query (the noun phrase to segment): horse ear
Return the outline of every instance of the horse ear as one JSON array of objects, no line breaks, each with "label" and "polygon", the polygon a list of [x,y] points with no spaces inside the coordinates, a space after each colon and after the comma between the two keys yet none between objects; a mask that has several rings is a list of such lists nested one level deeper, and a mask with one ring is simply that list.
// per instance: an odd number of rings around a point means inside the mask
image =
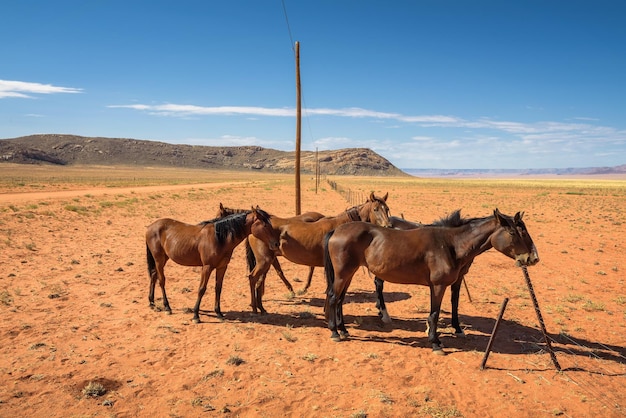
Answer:
[{"label": "horse ear", "polygon": [[375,200],[374,192],[372,191],[368,199],[368,201],[370,201],[374,202]]},{"label": "horse ear", "polygon": [[524,212],[517,212],[514,219],[516,223],[518,223],[523,220],[522,219],[524,214]]},{"label": "horse ear", "polygon": [[221,211],[225,210],[224,209],[224,207],[222,203],[222,202],[220,202],[220,206],[219,206]]},{"label": "horse ear", "polygon": [[494,217],[498,220],[502,227],[503,226],[508,226],[508,222],[507,221],[502,215],[498,208],[497,207],[494,211]]},{"label": "horse ear", "polygon": [[388,197],[388,192],[387,192],[382,199],[382,200],[386,202]]}]

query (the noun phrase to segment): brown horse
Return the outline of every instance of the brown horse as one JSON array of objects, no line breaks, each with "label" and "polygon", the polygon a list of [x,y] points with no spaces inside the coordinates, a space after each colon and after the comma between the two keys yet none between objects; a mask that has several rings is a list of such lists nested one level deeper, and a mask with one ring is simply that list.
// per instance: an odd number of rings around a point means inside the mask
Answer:
[{"label": "brown horse", "polygon": [[193,225],[167,218],[160,219],[148,226],[146,233],[147,262],[150,279],[149,302],[154,309],[154,292],[157,278],[162,291],[164,308],[169,315],[171,310],[166,294],[164,268],[169,259],[183,266],[202,266],[201,278],[193,318],[194,323],[200,322],[199,315],[200,304],[212,271],[216,269],[215,300],[215,312],[219,317],[223,317],[220,305],[220,299],[223,279],[235,247],[251,234],[266,243],[269,248],[278,248],[278,235],[272,227],[270,221],[270,215],[256,206],[249,211]]},{"label": "brown horse", "polygon": [[314,222],[285,222],[278,219],[272,219],[272,223],[275,229],[280,235],[280,247],[278,251],[274,252],[265,245],[260,244],[251,237],[249,241],[252,254],[248,258],[250,273],[249,277],[251,289],[256,297],[252,304],[252,310],[256,313],[258,308],[262,314],[266,312],[262,304],[263,288],[265,276],[278,254],[295,263],[312,267],[324,267],[324,255],[323,248],[324,236],[330,231],[343,224],[356,221],[364,221],[384,227],[389,227],[389,209],[386,203],[388,193],[382,197],[378,197],[372,192],[366,202],[357,206],[353,207],[334,217],[324,217]]},{"label": "brown horse", "polygon": [[519,212],[512,218],[495,209],[493,216],[482,218],[461,219],[458,211],[450,216],[459,219],[455,226],[429,226],[408,230],[400,230],[380,227],[366,223],[356,222],[339,226],[325,237],[325,267],[327,282],[327,293],[325,312],[332,339],[336,341],[349,336],[343,319],[343,301],[353,276],[360,266],[366,266],[371,273],[383,280],[403,284],[416,284],[430,286],[431,307],[428,319],[428,339],[435,353],[443,354],[437,332],[437,325],[441,304],[446,288],[460,281],[475,257],[492,248],[515,260],[518,266],[535,265],[539,260],[536,249]]},{"label": "brown horse", "polygon": [[[384,323],[391,323],[391,318],[388,313],[384,299],[383,293],[384,287],[384,281],[377,277],[374,280],[377,298],[376,307],[379,311],[379,315]],[[408,230],[418,228],[424,226],[424,224],[405,220],[404,217],[390,216],[389,219],[391,228],[402,230]]]},{"label": "brown horse", "polygon": [[[439,220],[429,225],[416,222],[407,221],[403,218],[399,218],[394,216],[390,217],[392,228],[403,230],[407,230],[414,229],[426,226],[450,226],[448,227],[458,226],[461,221],[460,212],[456,211],[448,217]],[[467,273],[472,264],[470,261],[460,273],[460,279],[451,285],[452,324],[455,329],[455,335],[460,336],[464,336],[458,317],[458,306],[460,294],[460,288],[463,283],[465,274]],[[391,318],[387,311],[383,293],[384,285],[384,281],[375,276],[374,280],[377,298],[376,305],[379,315],[384,323],[392,323]]]},{"label": "brown horse", "polygon": [[[318,220],[324,217],[324,215],[317,212],[310,211],[299,215],[284,219],[271,215],[270,220],[274,220],[276,224],[282,221],[313,222]],[[277,258],[275,256],[272,265],[279,276],[283,283],[292,294],[295,294],[293,287],[284,274]],[[226,207],[220,202],[220,207],[216,216],[218,219],[226,216],[245,211],[245,209],[239,209]],[[247,257],[252,257],[252,263],[254,263],[254,255],[250,247],[249,238],[246,238],[246,249]],[[265,243],[255,238],[252,238],[256,245],[267,247]],[[251,289],[252,301],[251,306],[254,305],[255,292],[256,292],[255,288],[251,285]]]}]

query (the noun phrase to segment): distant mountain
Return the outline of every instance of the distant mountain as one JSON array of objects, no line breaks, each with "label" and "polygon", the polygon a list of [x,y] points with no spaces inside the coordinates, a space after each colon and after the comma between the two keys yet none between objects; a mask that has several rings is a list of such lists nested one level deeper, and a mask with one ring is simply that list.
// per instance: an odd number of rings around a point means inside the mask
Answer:
[{"label": "distant mountain", "polygon": [[[24,164],[81,165],[122,165],[178,167],[259,171],[285,173],[294,173],[295,152],[287,152],[255,146],[231,146],[219,147],[172,144],[154,141],[119,138],[85,137],[70,135],[43,134],[16,138],[0,139],[0,162],[8,162]],[[309,151],[301,151],[300,160],[301,173],[315,174],[316,156],[322,174],[340,175],[389,176],[409,176],[383,157],[366,148],[352,148],[338,150],[313,152]]]},{"label": "distant mountain", "polygon": [[505,176],[521,176],[544,175],[596,175],[619,174],[626,174],[626,164],[612,167],[563,168],[565,169],[552,168],[540,169],[412,169],[403,169],[403,171],[411,175],[421,177],[456,177]]}]

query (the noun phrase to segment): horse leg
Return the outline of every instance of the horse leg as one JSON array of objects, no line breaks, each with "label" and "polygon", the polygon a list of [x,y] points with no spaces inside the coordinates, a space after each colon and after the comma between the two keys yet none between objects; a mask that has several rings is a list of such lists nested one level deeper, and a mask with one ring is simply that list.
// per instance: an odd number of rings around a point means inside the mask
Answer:
[{"label": "horse leg", "polygon": [[[160,287],[162,292],[163,298],[163,307],[167,314],[171,314],[172,312],[171,308],[168,301],[165,288],[166,278],[164,272],[164,268],[166,259],[164,262],[157,262],[156,269]],[[152,297],[154,297],[154,284],[151,280],[151,289]],[[151,300],[152,306],[154,306],[153,299]]]},{"label": "horse leg", "polygon": [[294,290],[291,284],[287,279],[283,272],[277,257],[275,257],[273,262],[272,263],[273,266],[276,272],[279,276],[282,281],[292,295],[295,294]]},{"label": "horse leg", "polygon": [[165,291],[165,281],[164,268],[169,258],[165,254],[165,253],[158,250],[156,259],[148,244],[146,248],[148,271],[150,279],[149,294],[148,298],[150,308],[155,309],[154,297],[156,282],[158,279],[161,290],[162,290],[164,310],[169,314],[171,314],[171,309]]},{"label": "horse leg", "polygon": [[452,326],[455,330],[455,336],[465,336],[464,331],[461,329],[458,314],[458,308],[460,292],[460,288],[463,280],[463,276],[459,276],[458,280],[451,286],[451,294],[452,316]]},{"label": "horse leg", "polygon": [[343,305],[347,289],[345,286],[344,289],[339,298],[338,308],[337,315],[337,327],[339,330],[340,337],[343,339],[349,338],[349,334],[345,326],[344,318],[343,313]]},{"label": "horse leg", "polygon": [[194,309],[193,323],[200,323],[199,312],[201,301],[206,291],[207,284],[210,276],[213,269],[210,265],[203,265],[201,273],[201,278],[198,290],[197,300]]},{"label": "horse leg", "polygon": [[340,335],[337,330],[338,304],[338,297],[332,292],[327,295],[327,307],[328,323],[328,327],[331,331],[331,340],[337,342],[341,341]]},{"label": "horse leg", "polygon": [[446,286],[440,285],[434,285],[430,284],[430,291],[431,307],[430,314],[428,318],[428,326],[427,330],[428,334],[428,341],[432,344],[433,354],[445,355],[442,349],[437,330],[438,321],[439,317],[442,300],[445,292]]},{"label": "horse leg", "polygon": [[214,310],[216,314],[219,318],[223,318],[224,316],[221,311],[221,294],[223,282],[227,267],[227,266],[217,268],[216,273],[215,296],[215,306]]},{"label": "horse leg", "polygon": [[379,315],[384,323],[391,323],[392,321],[387,311],[384,299],[383,294],[384,281],[376,276],[374,280],[376,290],[377,298],[376,307],[379,311]]},{"label": "horse leg", "polygon": [[256,283],[254,290],[254,294],[256,297],[255,303],[261,314],[266,314],[267,312],[262,304],[262,299],[264,294],[265,284],[265,280],[267,275],[267,271],[266,273],[262,274],[260,278]]},{"label": "horse leg", "polygon": [[251,305],[253,313],[257,315],[259,308],[262,313],[267,313],[262,306],[262,299],[264,287],[264,279],[273,261],[276,257],[275,256],[270,261],[269,256],[264,257],[259,255],[259,258],[252,269],[249,275],[249,279],[251,295]]},{"label": "horse leg", "polygon": [[257,305],[256,284],[256,280],[254,277],[252,273],[250,273],[248,277],[249,281],[251,299],[251,303],[250,305],[255,315],[257,312]]},{"label": "horse leg", "polygon": [[302,293],[306,293],[311,284],[313,274],[315,266],[310,266],[309,274],[308,275],[306,284],[303,290],[302,289]]},{"label": "horse leg", "polygon": [[147,262],[149,278],[150,278],[149,293],[148,297],[149,301],[149,308],[155,309],[154,297],[155,287],[158,276],[156,269],[156,262],[148,245],[146,245],[146,250]]}]

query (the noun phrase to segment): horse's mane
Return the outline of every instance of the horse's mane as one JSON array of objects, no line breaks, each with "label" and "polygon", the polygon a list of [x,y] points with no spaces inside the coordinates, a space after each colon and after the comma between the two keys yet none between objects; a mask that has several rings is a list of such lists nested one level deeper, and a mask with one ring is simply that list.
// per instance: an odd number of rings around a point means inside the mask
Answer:
[{"label": "horse's mane", "polygon": [[451,213],[446,217],[444,217],[434,222],[431,226],[456,227],[462,226],[470,223],[477,222],[479,223],[494,217],[492,216],[480,218],[465,218],[461,217],[461,210],[457,209]]},{"label": "horse's mane", "polygon": [[443,217],[436,221],[431,224],[431,226],[457,227],[463,225],[467,223],[467,219],[461,217],[461,210],[457,209],[445,217]]},{"label": "horse's mane", "polygon": [[205,226],[209,224],[212,224],[221,219],[224,219],[220,217],[216,217],[216,218],[210,220],[206,220],[199,223],[198,224],[198,225],[203,226]]},{"label": "horse's mane", "polygon": [[246,212],[237,213],[221,218],[217,218],[212,222],[215,226],[215,234],[218,244],[223,244],[231,233],[236,238],[246,234],[245,227],[247,214],[251,211]]},{"label": "horse's mane", "polygon": [[270,223],[270,221],[271,215],[265,211],[257,207],[256,209],[257,217],[264,223]]},{"label": "horse's mane", "polygon": [[347,214],[350,220],[355,221],[359,221],[360,219],[359,209],[363,204],[362,205],[354,206],[350,208],[346,209],[345,213]]},{"label": "horse's mane", "polygon": [[[204,221],[215,224],[215,235],[218,243],[223,244],[231,233],[235,239],[246,235],[245,224],[246,226],[246,217],[252,210],[245,210],[247,211],[238,212],[221,218],[217,218],[211,221]],[[265,211],[259,208],[256,209],[257,218],[265,223],[270,223],[270,215]]]}]

